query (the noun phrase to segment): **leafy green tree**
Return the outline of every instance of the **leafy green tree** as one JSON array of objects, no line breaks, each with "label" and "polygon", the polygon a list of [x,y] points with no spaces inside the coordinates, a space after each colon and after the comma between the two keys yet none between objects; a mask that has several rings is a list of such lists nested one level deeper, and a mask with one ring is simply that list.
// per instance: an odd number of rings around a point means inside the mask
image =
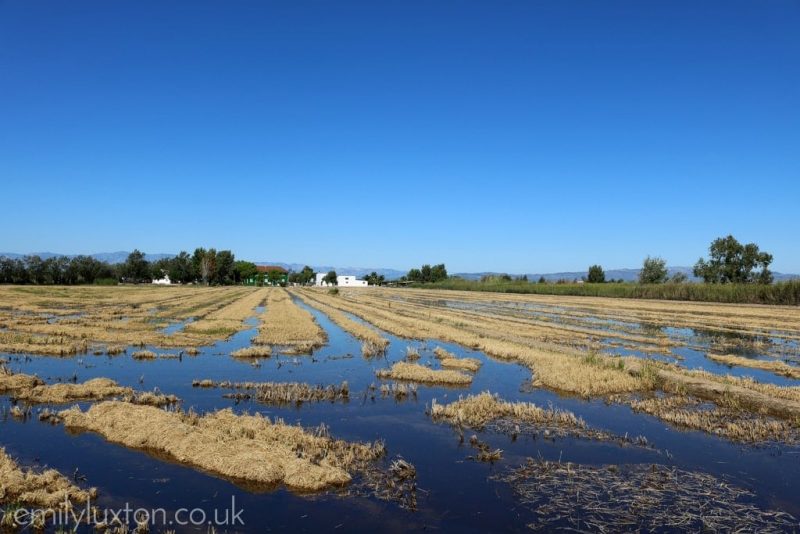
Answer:
[{"label": "leafy green tree", "polygon": [[330,285],[338,286],[338,283],[337,274],[334,270],[330,270],[325,276],[322,281]]},{"label": "leafy green tree", "polygon": [[591,265],[588,271],[587,282],[592,283],[605,283],[605,274],[603,268],[599,265]]},{"label": "leafy green tree", "polygon": [[252,262],[240,260],[235,262],[233,267],[234,277],[234,281],[237,283],[241,283],[250,278],[257,276],[258,272],[256,264]]},{"label": "leafy green tree", "polygon": [[753,283],[770,284],[774,279],[769,267],[774,257],[770,254],[761,251],[755,243],[742,244],[731,235],[726,237],[715,239],[709,247],[709,256],[708,260],[702,258],[694,265],[694,275],[703,278],[706,283]]},{"label": "leafy green tree", "polygon": [[448,276],[447,270],[445,264],[438,264],[431,267],[430,278],[430,282],[436,282],[446,280]]},{"label": "leafy green tree", "polygon": [[302,269],[299,274],[299,283],[306,285],[314,281],[315,277],[315,272],[310,266],[306,265]]},{"label": "leafy green tree", "polygon": [[544,276],[540,276],[539,280],[538,281],[539,284],[545,284],[546,282],[546,280]]},{"label": "leafy green tree", "polygon": [[374,271],[365,277],[365,279],[369,285],[381,286],[385,281],[384,275],[379,275]]},{"label": "leafy green tree", "polygon": [[659,257],[652,257],[648,256],[643,262],[643,266],[639,273],[639,283],[644,284],[660,284],[666,282],[668,277],[668,273],[665,260]]},{"label": "leafy green tree", "polygon": [[415,282],[423,282],[423,278],[421,270],[416,268],[411,268],[406,276],[408,281]]},{"label": "leafy green tree", "polygon": [[172,282],[187,284],[193,282],[195,278],[192,266],[192,258],[186,251],[182,251],[170,261],[168,273]]},{"label": "leafy green tree", "polygon": [[122,268],[123,276],[128,282],[139,283],[149,281],[151,280],[149,264],[145,258],[145,254],[136,249],[129,254]]},{"label": "leafy green tree", "polygon": [[227,285],[233,283],[234,277],[233,269],[235,261],[234,254],[229,250],[222,250],[217,252],[215,258],[215,267],[214,280],[216,284],[223,285]]}]

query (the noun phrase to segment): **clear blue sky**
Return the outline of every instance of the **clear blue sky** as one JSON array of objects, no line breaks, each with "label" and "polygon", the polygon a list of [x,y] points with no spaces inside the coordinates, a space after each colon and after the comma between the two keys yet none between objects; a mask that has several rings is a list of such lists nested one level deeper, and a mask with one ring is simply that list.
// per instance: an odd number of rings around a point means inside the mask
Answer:
[{"label": "clear blue sky", "polygon": [[609,268],[638,266],[646,254],[662,255],[673,265],[693,264],[714,237],[730,233],[774,253],[776,271],[800,272],[800,5],[799,1],[491,1],[237,2],[0,0],[0,251],[86,253],[139,248],[148,252],[174,252],[199,246],[231,248],[239,258],[403,269],[425,262],[446,262],[451,271],[542,272],[583,269],[595,262]]}]

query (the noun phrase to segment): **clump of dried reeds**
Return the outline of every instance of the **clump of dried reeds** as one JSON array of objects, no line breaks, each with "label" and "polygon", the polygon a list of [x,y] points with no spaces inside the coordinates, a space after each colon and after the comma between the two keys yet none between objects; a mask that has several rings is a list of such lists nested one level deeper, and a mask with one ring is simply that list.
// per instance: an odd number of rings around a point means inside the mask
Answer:
[{"label": "clump of dried reeds", "polygon": [[363,357],[368,358],[383,354],[386,348],[386,344],[380,343],[376,343],[373,341],[368,340],[362,342],[361,347],[361,352]]},{"label": "clump of dried reeds", "polygon": [[792,421],[776,419],[763,414],[754,413],[744,409],[739,405],[737,397],[721,395],[714,404],[688,395],[661,395],[640,399],[628,399],[626,403],[630,405],[635,411],[649,414],[679,427],[703,431],[732,440],[755,444],[770,442],[795,443],[800,442],[800,430]]},{"label": "clump of dried reeds", "polygon": [[454,354],[440,347],[436,347],[434,350],[435,357],[440,360],[440,365],[444,368],[460,369],[472,372],[476,372],[480,369],[482,362],[475,358],[459,358]]},{"label": "clump of dried reeds", "polygon": [[444,420],[456,425],[481,429],[489,423],[499,419],[503,419],[551,427],[557,427],[575,429],[586,429],[586,423],[571,412],[554,408],[544,409],[532,403],[520,402],[507,402],[488,392],[484,392],[477,395],[471,395],[467,397],[446,405],[440,404],[434,399],[431,404],[430,415],[435,420]]},{"label": "clump of dried reeds", "polygon": [[[105,378],[95,378],[79,384],[68,383],[50,384],[51,385],[40,384],[33,387],[20,389],[13,391],[14,398],[28,403],[49,404],[58,404],[84,400],[97,400],[131,393],[132,389],[120,386],[112,380]],[[26,375],[13,375],[17,376],[28,376]]]},{"label": "clump of dried reeds", "polygon": [[157,408],[113,401],[92,405],[85,413],[77,407],[61,412],[66,428],[96,432],[110,441],[134,448],[156,451],[174,458],[177,462],[233,479],[263,484],[283,484],[297,489],[313,491],[346,484],[351,480],[351,473],[360,469],[382,456],[386,452],[382,443],[364,444],[332,439],[324,427],[312,432],[258,415],[236,415],[230,409],[201,415],[190,412],[168,411]]},{"label": "clump of dried reeds", "polygon": [[396,363],[389,369],[382,369],[377,372],[378,377],[384,379],[402,380],[432,384],[455,385],[469,385],[472,381],[472,376],[467,374],[452,370],[434,370],[419,364],[401,361]]},{"label": "clump of dried reeds", "polygon": [[0,365],[0,393],[14,393],[18,391],[24,391],[40,385],[44,385],[44,381],[35,376],[18,373],[13,373],[9,368],[4,365]]},{"label": "clump of dried reeds", "polygon": [[469,441],[470,445],[476,449],[477,453],[473,458],[480,462],[493,463],[502,459],[502,455],[503,451],[500,449],[492,449],[489,444],[480,440],[476,435],[472,435]]},{"label": "clump of dried reeds", "polygon": [[141,350],[132,353],[131,356],[134,360],[154,360],[159,356],[155,352],[148,350]]},{"label": "clump of dried reeds", "polygon": [[386,470],[373,467],[367,470],[362,478],[355,486],[350,489],[350,494],[355,495],[373,496],[383,501],[395,503],[402,508],[413,511],[417,510],[417,471],[414,465],[399,456],[392,461]]},{"label": "clump of dried reeds", "polygon": [[22,504],[56,510],[62,510],[71,508],[77,504],[85,503],[96,495],[96,489],[82,490],[73,484],[56,470],[49,470],[39,473],[23,469],[0,447],[0,504]]},{"label": "clump of dried reeds", "polygon": [[382,398],[394,397],[396,401],[403,400],[409,397],[416,398],[417,396],[417,387],[415,384],[395,383],[390,383],[388,384],[384,383],[379,387]]},{"label": "clump of dried reeds", "polygon": [[271,348],[265,345],[253,346],[239,349],[231,353],[232,357],[241,359],[248,358],[263,358],[270,357],[272,353]]},{"label": "clump of dried reeds", "polygon": [[122,396],[121,400],[134,404],[158,407],[171,406],[179,403],[180,399],[174,395],[163,394],[156,390],[151,392],[145,392],[133,391]]},{"label": "clump of dried reeds", "polygon": [[409,361],[414,361],[419,360],[421,356],[420,355],[419,351],[416,347],[408,346],[406,348],[406,360]]},{"label": "clump of dried reeds", "polygon": [[218,382],[206,379],[193,381],[193,387],[247,390],[252,390],[253,394],[231,396],[231,398],[242,398],[253,399],[263,403],[278,405],[288,405],[292,404],[299,405],[306,402],[332,402],[349,400],[350,391],[348,383],[345,381],[338,385],[312,385],[304,383],[294,382],[279,383],[273,382],[232,382],[228,381]]},{"label": "clump of dried reeds", "polygon": [[762,509],[748,501],[753,497],[752,493],[705,473],[688,471],[657,465],[609,465],[597,467],[530,459],[525,465],[493,478],[510,484],[518,498],[536,512],[536,519],[529,527],[536,530],[568,529],[578,531],[645,531],[772,532],[793,531],[798,521],[787,513]]}]

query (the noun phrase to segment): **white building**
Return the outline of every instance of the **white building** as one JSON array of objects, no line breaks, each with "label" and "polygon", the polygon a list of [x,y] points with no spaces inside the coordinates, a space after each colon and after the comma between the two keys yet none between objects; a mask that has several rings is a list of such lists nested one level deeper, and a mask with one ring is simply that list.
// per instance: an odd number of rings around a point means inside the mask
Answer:
[{"label": "white building", "polygon": [[[367,287],[368,283],[364,280],[358,280],[355,276],[349,275],[339,275],[337,278],[337,285],[340,287]],[[325,287],[331,285],[323,281],[323,279],[326,275],[326,273],[316,273],[315,286]]]}]

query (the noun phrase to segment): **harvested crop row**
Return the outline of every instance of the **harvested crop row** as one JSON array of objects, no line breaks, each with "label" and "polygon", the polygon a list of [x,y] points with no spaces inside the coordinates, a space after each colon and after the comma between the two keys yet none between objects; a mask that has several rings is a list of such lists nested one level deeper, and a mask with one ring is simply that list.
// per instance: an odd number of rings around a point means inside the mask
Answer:
[{"label": "harvested crop row", "polygon": [[758,360],[729,354],[725,355],[711,354],[705,356],[713,361],[731,366],[735,366],[766,370],[782,376],[793,378],[800,378],[800,367],[789,365],[782,361],[770,360]]},{"label": "harvested crop row", "polygon": [[252,340],[256,344],[289,347],[289,350],[283,352],[305,353],[309,352],[325,343],[327,338],[324,332],[315,321],[311,313],[301,308],[294,303],[287,292],[281,288],[273,288],[269,290],[265,313],[261,316],[262,322],[258,335]]},{"label": "harvested crop row", "polygon": [[188,325],[185,330],[189,332],[218,336],[227,334],[231,335],[245,328],[244,320],[252,315],[255,308],[265,300],[268,290],[262,288],[256,291],[249,293],[229,304],[209,314],[205,317]]},{"label": "harvested crop row", "polygon": [[389,369],[378,370],[377,376],[382,379],[403,380],[431,384],[456,385],[469,385],[472,381],[472,376],[461,372],[450,370],[435,370],[419,364],[404,362],[397,362]]},{"label": "harvested crop row", "polygon": [[96,432],[112,442],[138,449],[150,450],[169,455],[178,462],[228,478],[267,485],[281,484],[303,490],[319,490],[348,483],[351,479],[351,473],[384,455],[383,444],[362,444],[333,439],[321,432],[314,434],[296,426],[290,426],[278,420],[273,422],[262,416],[236,415],[229,409],[200,416],[192,413],[170,412],[155,408],[110,401],[94,405],[85,412],[75,408],[61,412],[66,428]]},{"label": "harvested crop row", "polygon": [[494,328],[467,330],[458,319],[447,320],[445,314],[434,322],[425,316],[416,316],[395,302],[370,302],[369,306],[352,301],[349,293],[345,298],[337,299],[335,306],[356,315],[380,328],[402,337],[418,339],[422,338],[443,340],[478,350],[499,358],[518,361],[534,369],[536,383],[557,390],[581,394],[586,396],[639,390],[645,387],[641,380],[617,366],[617,359],[601,356],[588,363],[584,357],[586,353],[573,348],[554,345],[538,346],[496,338],[503,333]]},{"label": "harvested crop row", "polygon": [[367,357],[373,356],[384,352],[389,343],[389,341],[372,328],[353,320],[339,310],[327,304],[320,298],[321,294],[317,293],[296,291],[296,293],[304,302],[317,309],[329,317],[332,321],[343,329],[357,338],[363,341],[362,348],[362,354]]},{"label": "harvested crop row", "polygon": [[0,448],[0,506],[25,505],[65,511],[72,508],[76,505],[85,503],[96,496],[96,489],[83,490],[74,485],[65,477],[57,471],[52,469],[39,473],[23,469],[6,453],[5,449]]}]

